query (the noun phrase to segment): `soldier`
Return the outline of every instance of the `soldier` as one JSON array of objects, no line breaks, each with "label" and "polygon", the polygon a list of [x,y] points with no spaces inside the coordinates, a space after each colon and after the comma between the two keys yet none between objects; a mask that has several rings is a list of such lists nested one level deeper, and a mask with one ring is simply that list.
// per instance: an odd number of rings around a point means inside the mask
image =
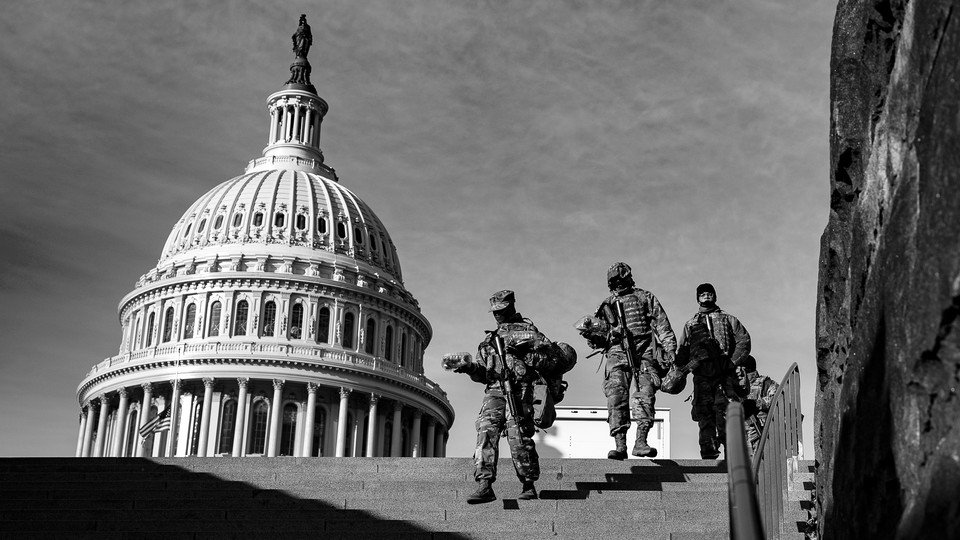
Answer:
[{"label": "soldier", "polygon": [[751,455],[755,453],[767,418],[768,413],[779,386],[774,380],[767,376],[760,375],[757,370],[755,358],[751,355],[747,355],[743,359],[737,369],[742,394],[746,396],[743,401],[746,434],[751,450]]},{"label": "soldier", "polygon": [[[576,326],[592,348],[602,349],[605,355],[605,367],[603,390],[607,400],[609,433],[615,440],[615,449],[608,453],[608,459],[626,460],[626,435],[632,419],[637,422],[637,435],[631,454],[640,457],[655,457],[658,451],[647,444],[647,435],[655,420],[655,394],[668,367],[673,363],[676,347],[676,339],[667,316],[658,299],[651,293],[635,286],[630,266],[618,261],[607,270],[607,284],[612,295],[603,301],[593,317],[583,318]],[[632,357],[639,365],[631,366],[627,352],[627,342],[632,346]],[[663,347],[658,359],[655,353],[657,339]],[[618,307],[622,309],[625,321],[620,320]],[[631,380],[636,388],[631,397]]]},{"label": "soldier", "polygon": [[[515,296],[513,291],[503,290],[490,297],[491,310],[497,323],[497,330],[487,332],[487,337],[480,343],[475,361],[468,353],[446,354],[442,360],[444,369],[468,374],[473,381],[486,384],[484,397],[476,424],[478,434],[475,455],[475,480],[479,483],[478,488],[466,501],[472,505],[496,500],[492,485],[496,479],[500,437],[505,430],[516,474],[522,483],[522,491],[517,499],[538,499],[534,483],[539,477],[539,460],[533,437],[536,429],[533,422],[533,383],[539,379],[538,371],[546,373],[554,368],[559,351],[536,327],[531,320],[523,318],[515,309]],[[500,347],[504,354],[497,352]]]},{"label": "soldier", "polygon": [[749,354],[751,345],[750,335],[737,318],[721,310],[716,303],[716,292],[711,284],[705,283],[697,286],[698,313],[686,322],[680,336],[677,362],[684,365],[690,360],[696,363],[693,369],[693,400],[691,413],[692,419],[698,423],[700,452],[702,459],[715,459],[719,457],[719,446],[725,443],[725,419],[726,407],[730,399],[739,399],[735,368]]}]

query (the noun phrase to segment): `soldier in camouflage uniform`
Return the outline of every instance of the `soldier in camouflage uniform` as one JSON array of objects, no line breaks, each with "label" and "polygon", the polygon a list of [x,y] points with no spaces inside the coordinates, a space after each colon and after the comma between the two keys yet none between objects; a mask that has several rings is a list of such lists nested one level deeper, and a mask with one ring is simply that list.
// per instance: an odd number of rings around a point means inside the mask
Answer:
[{"label": "soldier in camouflage uniform", "polygon": [[[516,473],[523,486],[518,499],[538,499],[534,483],[540,477],[539,460],[533,437],[535,430],[533,422],[533,383],[539,378],[538,371],[547,372],[553,369],[559,350],[537,328],[531,320],[523,318],[515,309],[515,294],[506,289],[493,295],[490,300],[492,311],[497,322],[497,331],[490,331],[478,348],[476,359],[472,359],[468,353],[444,354],[443,368],[468,374],[472,380],[486,385],[484,397],[476,424],[478,434],[475,455],[475,480],[479,483],[477,491],[467,498],[469,504],[488,502],[497,499],[491,485],[496,479],[500,437],[505,431]],[[505,376],[518,408],[516,419],[510,412],[501,384]],[[506,358],[500,359],[494,340],[497,335],[503,339]]]},{"label": "soldier in camouflage uniform", "polygon": [[767,376],[760,375],[757,370],[755,358],[751,355],[747,355],[741,362],[737,369],[742,394],[746,394],[743,403],[746,434],[751,450],[751,455],[755,453],[767,418],[768,413],[779,386],[774,380]]},{"label": "soldier in camouflage uniform", "polygon": [[697,287],[697,298],[700,306],[697,314],[686,322],[679,338],[678,363],[684,365],[689,361],[697,361],[697,367],[693,368],[693,400],[691,413],[692,419],[698,423],[700,452],[702,459],[715,459],[719,457],[719,448],[725,441],[725,418],[727,405],[731,399],[739,400],[739,389],[735,368],[750,352],[751,342],[749,333],[736,317],[721,310],[716,304],[716,291],[710,283],[704,283]]},{"label": "soldier in camouflage uniform", "polygon": [[[658,299],[651,292],[635,287],[630,266],[618,261],[607,270],[607,282],[612,295],[603,301],[593,317],[584,318],[576,326],[592,348],[601,349],[605,352],[605,366],[603,390],[607,400],[609,433],[615,440],[615,449],[608,453],[608,459],[626,460],[626,435],[632,419],[637,422],[637,435],[631,454],[642,457],[655,457],[658,451],[647,444],[647,436],[655,418],[655,393],[659,388],[662,377],[674,360],[676,339],[668,318]],[[636,381],[625,350],[625,331],[632,337],[634,360],[640,363]],[[618,321],[616,303],[622,304],[626,321]],[[659,355],[655,355],[656,341],[663,347]],[[631,396],[631,382],[636,388]]]}]

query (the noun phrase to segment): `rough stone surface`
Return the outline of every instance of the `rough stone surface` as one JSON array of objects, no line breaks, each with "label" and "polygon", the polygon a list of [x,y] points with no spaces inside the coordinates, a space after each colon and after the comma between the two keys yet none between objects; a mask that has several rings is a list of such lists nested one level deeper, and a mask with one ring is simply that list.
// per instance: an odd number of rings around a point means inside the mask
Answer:
[{"label": "rough stone surface", "polygon": [[818,378],[816,420],[818,507],[823,538],[960,538],[960,321],[960,0],[840,0],[836,17],[831,62],[831,215],[821,241],[817,334]]}]

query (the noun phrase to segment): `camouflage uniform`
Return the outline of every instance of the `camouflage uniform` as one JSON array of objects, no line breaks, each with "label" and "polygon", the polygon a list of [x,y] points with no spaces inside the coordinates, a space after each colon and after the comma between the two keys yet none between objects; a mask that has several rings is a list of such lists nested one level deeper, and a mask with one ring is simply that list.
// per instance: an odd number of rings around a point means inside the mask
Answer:
[{"label": "camouflage uniform", "polygon": [[779,386],[774,380],[769,377],[760,374],[754,369],[743,369],[744,373],[741,378],[741,385],[746,394],[743,401],[746,433],[748,441],[752,454],[756,452],[763,429],[766,423],[767,415]]},{"label": "camouflage uniform", "polygon": [[[518,478],[523,482],[534,482],[540,477],[539,460],[533,439],[535,428],[533,422],[533,383],[538,379],[537,370],[548,371],[554,367],[555,357],[538,351],[553,345],[536,327],[531,321],[516,313],[511,319],[499,324],[496,332],[491,332],[478,348],[476,360],[456,371],[468,374],[474,381],[486,384],[485,393],[476,424],[477,434],[477,445],[475,453],[475,479],[494,481],[497,475],[497,462],[499,455],[499,439],[505,431],[513,462]],[[505,365],[511,379],[514,393],[520,406],[519,418],[514,418],[509,414],[505,398],[500,386],[501,366],[494,342],[494,334],[503,338],[506,351]]]},{"label": "camouflage uniform", "polygon": [[622,302],[626,319],[626,328],[632,338],[634,358],[640,360],[641,366],[637,389],[631,394],[633,373],[626,354],[624,340],[613,338],[605,355],[605,371],[603,383],[603,392],[607,399],[609,431],[611,436],[626,432],[630,426],[631,418],[637,422],[639,430],[648,431],[655,421],[655,394],[665,369],[654,355],[653,337],[655,333],[664,351],[665,363],[670,363],[676,348],[676,339],[668,318],[658,299],[650,292],[636,287],[608,296],[597,310],[597,317],[605,321],[611,326],[617,325],[616,302]]},{"label": "camouflage uniform", "polygon": [[750,352],[750,335],[737,318],[713,306],[708,308],[701,307],[700,311],[686,322],[679,338],[678,363],[685,364],[688,358],[698,356],[698,347],[704,347],[704,343],[691,343],[691,336],[697,335],[695,325],[712,329],[709,336],[715,341],[711,350],[719,350],[715,353],[703,353],[704,361],[693,370],[693,400],[691,412],[692,419],[698,423],[700,452],[703,458],[712,459],[719,456],[719,446],[725,442],[725,419],[726,407],[730,399],[739,399],[738,385],[734,366]]}]

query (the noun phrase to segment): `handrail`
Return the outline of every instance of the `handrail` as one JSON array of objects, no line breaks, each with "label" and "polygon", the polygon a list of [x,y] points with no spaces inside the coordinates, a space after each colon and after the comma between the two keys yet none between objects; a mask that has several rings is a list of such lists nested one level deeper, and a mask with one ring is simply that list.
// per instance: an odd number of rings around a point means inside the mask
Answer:
[{"label": "handrail", "polygon": [[788,499],[788,463],[799,456],[802,448],[802,422],[800,388],[800,374],[797,364],[793,363],[782,380],[771,404],[753,460],[753,469],[756,475],[757,494],[761,510],[761,518],[770,539],[781,539],[785,503]]},{"label": "handrail", "polygon": [[761,540],[765,538],[757,496],[755,478],[751,465],[749,448],[746,437],[743,406],[738,402],[728,403],[726,414],[726,459],[728,478],[729,510],[729,522],[730,538],[734,540]]}]

